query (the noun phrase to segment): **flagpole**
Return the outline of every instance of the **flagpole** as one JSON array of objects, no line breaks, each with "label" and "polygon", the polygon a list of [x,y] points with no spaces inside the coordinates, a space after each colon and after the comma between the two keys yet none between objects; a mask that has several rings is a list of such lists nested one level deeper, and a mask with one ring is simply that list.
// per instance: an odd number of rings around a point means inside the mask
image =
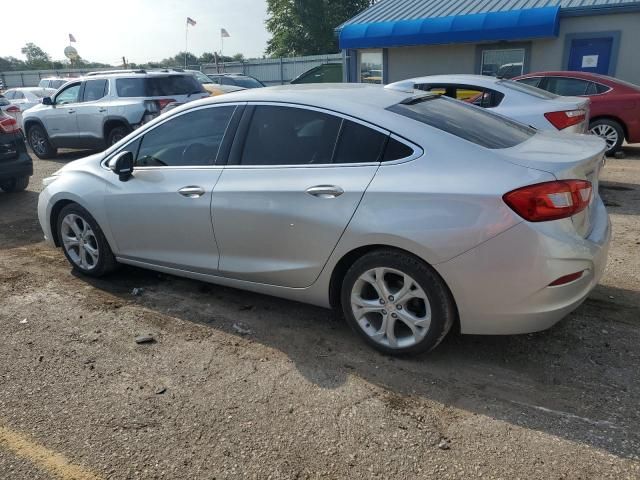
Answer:
[{"label": "flagpole", "polygon": [[185,61],[184,59],[185,64],[184,65],[185,69],[187,69],[187,65],[188,45],[188,29],[189,23],[188,18],[186,22],[185,33]]}]

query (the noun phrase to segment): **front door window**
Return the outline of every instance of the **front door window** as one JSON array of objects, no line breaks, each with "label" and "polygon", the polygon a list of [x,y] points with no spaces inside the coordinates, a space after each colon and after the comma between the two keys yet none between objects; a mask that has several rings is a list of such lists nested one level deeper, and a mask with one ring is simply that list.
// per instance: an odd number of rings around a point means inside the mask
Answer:
[{"label": "front door window", "polygon": [[77,103],[79,95],[80,89],[80,84],[75,84],[66,88],[57,95],[55,102],[58,105],[62,105],[74,103]]}]

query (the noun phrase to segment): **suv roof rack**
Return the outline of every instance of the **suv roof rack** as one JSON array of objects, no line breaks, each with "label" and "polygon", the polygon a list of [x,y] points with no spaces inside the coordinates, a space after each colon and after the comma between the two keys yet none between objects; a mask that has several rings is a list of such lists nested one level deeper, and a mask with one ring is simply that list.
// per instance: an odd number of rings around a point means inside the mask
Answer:
[{"label": "suv roof rack", "polygon": [[146,70],[142,69],[124,69],[122,70],[112,70],[100,71],[88,72],[85,76],[109,75],[121,74],[128,73],[134,73],[143,74],[147,73]]}]

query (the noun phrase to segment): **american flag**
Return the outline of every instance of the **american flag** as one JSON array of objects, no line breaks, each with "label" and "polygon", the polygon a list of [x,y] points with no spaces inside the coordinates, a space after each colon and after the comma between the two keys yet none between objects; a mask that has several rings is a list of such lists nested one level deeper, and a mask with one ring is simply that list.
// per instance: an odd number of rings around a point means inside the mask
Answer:
[{"label": "american flag", "polygon": [[76,40],[73,34],[69,33],[68,35],[69,37],[69,41],[72,42],[76,42]]},{"label": "american flag", "polygon": [[189,17],[187,17],[187,24],[193,26],[197,25],[196,24],[196,21]]}]

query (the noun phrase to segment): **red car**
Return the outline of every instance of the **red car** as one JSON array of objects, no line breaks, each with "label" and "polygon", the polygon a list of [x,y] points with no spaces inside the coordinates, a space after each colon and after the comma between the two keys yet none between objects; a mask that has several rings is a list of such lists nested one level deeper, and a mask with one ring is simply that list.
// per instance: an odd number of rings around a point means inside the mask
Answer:
[{"label": "red car", "polygon": [[514,78],[514,80],[534,86],[562,96],[585,96],[591,99],[591,116],[589,128],[592,133],[602,137],[606,140],[608,147],[607,154],[611,155],[620,149],[625,138],[628,143],[640,143],[640,86],[606,76],[597,74],[573,71],[558,71],[532,73]]}]

